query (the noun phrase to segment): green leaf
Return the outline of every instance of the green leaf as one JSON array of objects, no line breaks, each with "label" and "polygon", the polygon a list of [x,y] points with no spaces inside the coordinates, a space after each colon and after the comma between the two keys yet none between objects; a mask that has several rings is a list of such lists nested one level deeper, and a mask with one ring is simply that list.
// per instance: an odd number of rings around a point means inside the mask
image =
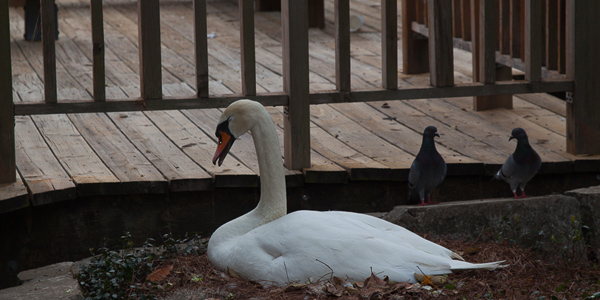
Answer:
[{"label": "green leaf", "polygon": [[564,284],[560,284],[555,290],[557,292],[561,292],[565,289],[565,285]]}]

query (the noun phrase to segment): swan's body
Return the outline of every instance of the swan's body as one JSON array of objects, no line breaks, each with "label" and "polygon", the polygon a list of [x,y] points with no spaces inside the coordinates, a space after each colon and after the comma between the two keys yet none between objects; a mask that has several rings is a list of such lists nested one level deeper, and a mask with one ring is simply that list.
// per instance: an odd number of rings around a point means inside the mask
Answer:
[{"label": "swan's body", "polygon": [[247,100],[241,100],[232,104],[222,115],[216,132],[220,142],[213,161],[223,160],[235,139],[250,129],[254,138],[261,176],[261,200],[254,210],[219,227],[212,236],[208,245],[208,258],[214,266],[221,270],[230,269],[245,279],[268,284],[283,285],[290,283],[312,281],[331,275],[362,281],[373,273],[382,276],[387,275],[391,280],[415,282],[414,273],[437,274],[449,273],[454,269],[468,269],[479,268],[494,269],[500,266],[499,262],[479,264],[473,264],[462,261],[459,255],[441,246],[422,238],[404,228],[371,216],[346,212],[332,212],[298,211],[287,215],[285,181],[279,144],[273,123],[267,111],[259,103]]}]

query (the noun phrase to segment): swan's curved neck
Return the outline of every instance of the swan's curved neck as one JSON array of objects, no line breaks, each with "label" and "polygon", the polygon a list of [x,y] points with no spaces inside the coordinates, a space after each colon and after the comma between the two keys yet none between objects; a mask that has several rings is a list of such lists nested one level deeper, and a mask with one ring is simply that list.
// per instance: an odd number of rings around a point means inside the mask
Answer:
[{"label": "swan's curved neck", "polygon": [[250,231],[260,226],[283,216],[287,213],[287,204],[284,169],[283,171],[281,151],[276,131],[272,120],[265,109],[256,117],[254,125],[250,130],[254,140],[259,165],[261,188],[261,198],[256,208],[246,214],[227,223],[217,229],[211,238],[211,243],[215,246],[224,242],[229,241]]},{"label": "swan's curved neck", "polygon": [[259,165],[261,188],[261,198],[259,204],[253,211],[264,219],[265,223],[269,222],[282,216],[287,213],[287,203],[284,170],[282,164],[282,156],[279,141],[273,122],[267,112],[265,116],[262,114],[255,126],[251,130],[255,145]]}]

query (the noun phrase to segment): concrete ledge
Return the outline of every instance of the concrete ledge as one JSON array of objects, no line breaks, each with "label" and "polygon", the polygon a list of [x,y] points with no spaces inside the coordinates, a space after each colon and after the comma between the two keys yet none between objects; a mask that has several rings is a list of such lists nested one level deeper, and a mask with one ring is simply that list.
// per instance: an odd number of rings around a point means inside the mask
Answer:
[{"label": "concrete ledge", "polygon": [[19,273],[19,279],[25,282],[19,286],[0,290],[0,300],[60,300],[64,299],[71,300],[80,300],[84,299],[82,292],[77,281],[73,276],[72,270],[73,262],[63,262],[36,269],[26,271]]},{"label": "concrete ledge", "polygon": [[430,206],[397,206],[383,218],[417,233],[446,238],[507,240],[524,247],[529,247],[546,257],[566,259],[572,262],[587,264],[596,259],[600,242],[600,234],[590,235],[589,232],[600,226],[600,221],[592,217],[600,214],[600,186],[597,191],[585,189],[585,192],[570,192],[566,195],[555,195],[522,199],[499,199],[453,202]]}]

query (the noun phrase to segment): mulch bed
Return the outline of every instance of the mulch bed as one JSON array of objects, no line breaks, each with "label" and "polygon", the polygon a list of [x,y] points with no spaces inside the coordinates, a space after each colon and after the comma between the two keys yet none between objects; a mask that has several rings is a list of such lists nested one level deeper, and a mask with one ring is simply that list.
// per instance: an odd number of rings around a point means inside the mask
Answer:
[{"label": "mulch bed", "polygon": [[215,269],[208,261],[206,255],[194,256],[181,256],[167,261],[156,270],[169,270],[164,277],[153,282],[165,299],[273,299],[479,299],[600,299],[600,271],[595,265],[584,268],[562,260],[541,259],[539,255],[532,250],[520,248],[508,242],[493,242],[485,241],[467,242],[456,240],[431,240],[462,254],[468,262],[486,262],[504,260],[510,266],[496,271],[478,270],[470,270],[448,275],[444,284],[414,284],[390,282],[374,275],[362,282],[349,283],[337,278],[325,278],[315,283],[292,285],[285,288],[274,287],[266,288],[240,279]]}]

